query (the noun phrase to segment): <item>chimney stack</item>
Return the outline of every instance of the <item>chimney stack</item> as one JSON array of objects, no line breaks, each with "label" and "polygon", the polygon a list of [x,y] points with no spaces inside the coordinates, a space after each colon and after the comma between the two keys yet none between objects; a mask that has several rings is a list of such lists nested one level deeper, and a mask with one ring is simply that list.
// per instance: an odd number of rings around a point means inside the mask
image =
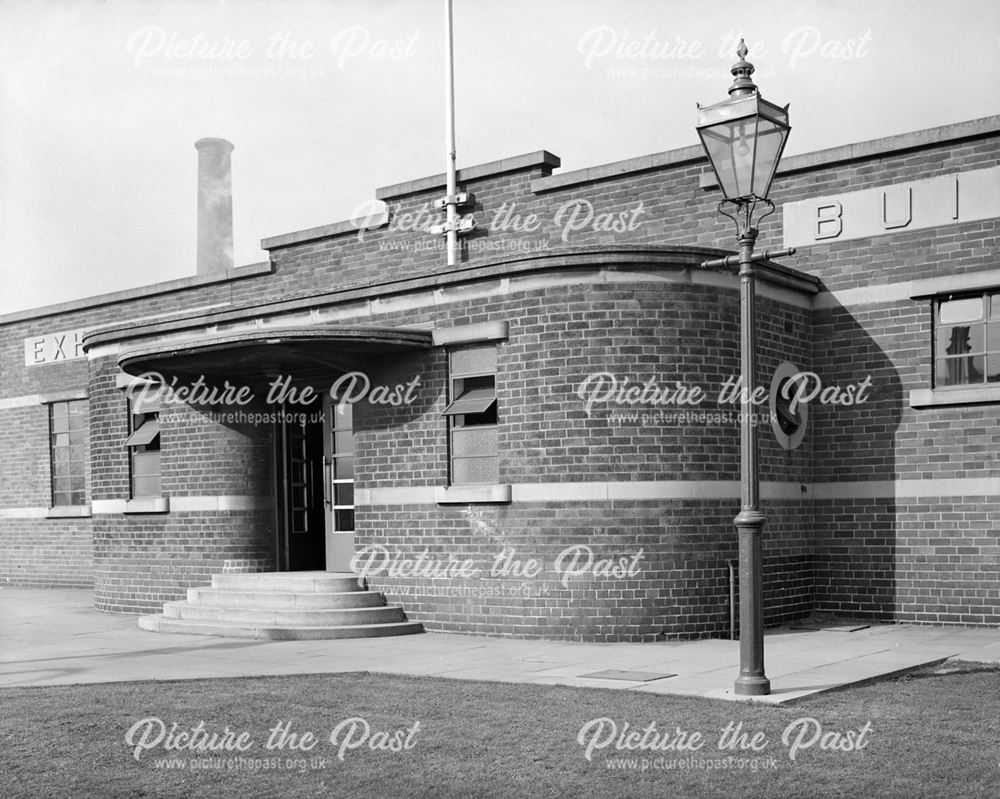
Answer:
[{"label": "chimney stack", "polygon": [[233,268],[233,229],[232,216],[231,153],[235,146],[223,138],[202,138],[195,143],[198,155],[197,275],[217,274]]}]

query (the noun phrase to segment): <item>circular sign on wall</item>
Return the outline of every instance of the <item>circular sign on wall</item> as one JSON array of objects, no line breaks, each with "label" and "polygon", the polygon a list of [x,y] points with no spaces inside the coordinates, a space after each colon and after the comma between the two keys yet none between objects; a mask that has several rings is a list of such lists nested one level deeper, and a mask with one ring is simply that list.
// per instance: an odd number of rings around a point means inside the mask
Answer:
[{"label": "circular sign on wall", "polygon": [[790,395],[784,390],[791,379],[800,372],[799,367],[789,362],[785,361],[780,363],[776,369],[771,382],[769,403],[771,427],[780,445],[787,450],[796,449],[802,442],[806,432],[808,417],[808,406],[804,403],[797,404],[793,409]]}]

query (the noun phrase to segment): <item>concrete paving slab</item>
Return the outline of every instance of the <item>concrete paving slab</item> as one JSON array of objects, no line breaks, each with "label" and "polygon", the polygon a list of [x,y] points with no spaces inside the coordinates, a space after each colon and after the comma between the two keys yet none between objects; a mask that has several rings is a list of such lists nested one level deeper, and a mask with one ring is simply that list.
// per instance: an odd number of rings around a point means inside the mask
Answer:
[{"label": "concrete paving slab", "polygon": [[[770,679],[792,675],[815,667],[816,663],[815,656],[804,654],[784,658],[768,657],[766,661],[766,671]],[[823,664],[825,669],[832,670],[843,664],[849,664],[860,658],[868,657],[882,653],[888,653],[894,650],[883,649],[870,652],[864,652],[843,656],[837,655],[831,656],[829,662]]]},{"label": "concrete paving slab", "polygon": [[732,681],[738,674],[738,670],[728,675],[725,679],[696,676],[679,676],[668,680],[658,681],[637,686],[635,690],[646,693],[653,693],[661,695],[675,695],[705,697],[710,695],[714,692],[726,690],[725,685],[731,686]]},{"label": "concrete paving slab", "polygon": [[[746,701],[731,692],[739,670],[739,642],[719,639],[641,644],[601,644],[494,638],[438,633],[391,638],[300,641],[247,640],[144,632],[138,629],[135,616],[104,614],[93,609],[91,591],[72,589],[32,589],[1,587],[0,592],[0,688],[87,683],[329,673],[372,672],[636,691]],[[950,658],[1000,663],[1000,629],[874,624],[862,631],[777,629],[765,637],[765,659],[773,693],[752,701],[780,704]],[[609,680],[583,676],[604,670],[669,673],[678,675],[649,681]]]},{"label": "concrete paving slab", "polygon": [[611,681],[579,677],[559,676],[557,677],[540,678],[531,680],[532,684],[556,685],[580,688],[596,688],[612,690],[632,690],[647,684],[642,682]]}]

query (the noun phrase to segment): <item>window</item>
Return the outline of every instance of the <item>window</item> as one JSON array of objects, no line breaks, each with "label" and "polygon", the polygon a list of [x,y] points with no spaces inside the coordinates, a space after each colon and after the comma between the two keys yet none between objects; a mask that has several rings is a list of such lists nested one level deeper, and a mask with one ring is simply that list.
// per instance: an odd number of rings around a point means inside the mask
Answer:
[{"label": "window", "polygon": [[129,399],[130,434],[124,443],[130,454],[131,498],[161,497],[160,406],[159,398],[151,399],[146,396],[146,392],[141,390],[132,394]]},{"label": "window", "polygon": [[499,484],[499,473],[496,380],[496,344],[452,350],[449,354],[449,404],[443,413],[449,418],[449,437],[451,461],[451,481],[452,485],[467,484]]},{"label": "window", "polygon": [[49,407],[52,492],[52,507],[77,507],[86,505],[86,458],[87,418],[84,400],[52,402]]},{"label": "window", "polygon": [[934,387],[977,385],[1000,382],[1000,292],[994,291],[985,294],[941,299],[935,303],[934,330]]},{"label": "window", "polygon": [[354,456],[353,405],[348,402],[339,403],[333,402],[330,409],[331,422],[330,443],[330,478],[328,482],[332,493],[332,510],[333,532],[353,532],[355,523],[354,486]]}]

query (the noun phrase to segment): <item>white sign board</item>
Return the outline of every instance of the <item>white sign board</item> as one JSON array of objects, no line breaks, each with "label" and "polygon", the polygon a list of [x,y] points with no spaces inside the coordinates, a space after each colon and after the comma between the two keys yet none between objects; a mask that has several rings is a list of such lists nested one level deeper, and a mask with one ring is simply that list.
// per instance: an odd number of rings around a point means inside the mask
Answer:
[{"label": "white sign board", "polygon": [[1000,166],[881,187],[788,203],[783,207],[784,247],[804,247],[991,218],[1000,217]]},{"label": "white sign board", "polygon": [[43,365],[85,358],[83,350],[83,338],[85,330],[75,330],[41,334],[24,339],[25,366]]}]

